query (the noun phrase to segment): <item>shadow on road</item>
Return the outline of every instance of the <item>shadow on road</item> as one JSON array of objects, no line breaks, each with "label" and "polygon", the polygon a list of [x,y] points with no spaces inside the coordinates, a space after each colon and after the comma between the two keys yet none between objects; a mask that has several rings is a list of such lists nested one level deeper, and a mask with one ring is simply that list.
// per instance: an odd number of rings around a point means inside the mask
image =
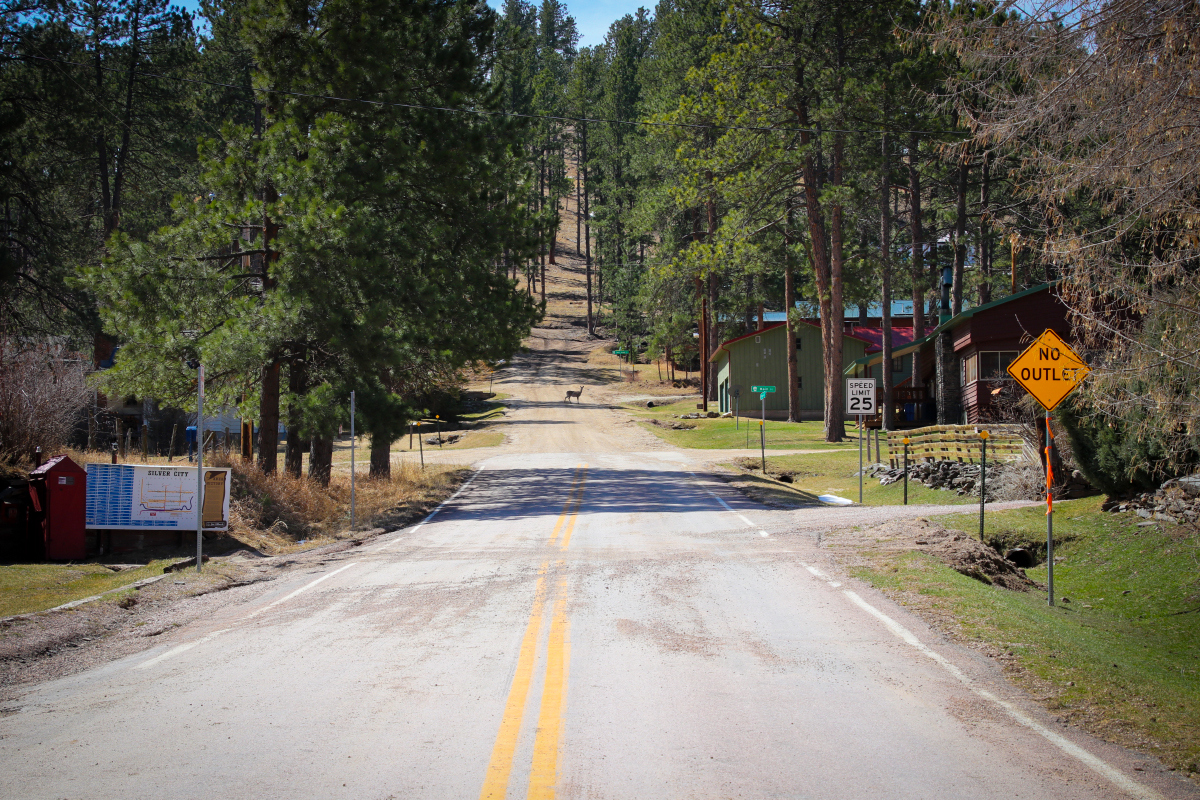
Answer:
[{"label": "shadow on road", "polygon": [[[586,513],[638,514],[649,513],[684,513],[724,510],[712,496],[694,483],[689,475],[660,470],[589,468],[580,511]],[[574,468],[487,469],[477,477],[469,493],[452,506],[445,509],[443,514],[461,514],[482,519],[523,519],[556,515],[561,512],[571,492],[576,472]],[[750,510],[741,498],[727,502]],[[813,497],[813,505],[823,505]]]}]

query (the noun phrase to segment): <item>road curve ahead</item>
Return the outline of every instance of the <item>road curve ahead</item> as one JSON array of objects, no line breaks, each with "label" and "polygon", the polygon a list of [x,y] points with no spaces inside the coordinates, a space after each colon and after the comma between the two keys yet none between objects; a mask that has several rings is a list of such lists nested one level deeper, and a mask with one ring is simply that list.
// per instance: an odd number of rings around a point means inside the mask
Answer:
[{"label": "road curve ahead", "polygon": [[756,507],[664,454],[590,453],[497,455],[428,521],[334,558],[311,572],[239,590],[202,622],[162,634],[149,650],[88,672],[33,687],[0,718],[0,796],[16,798],[853,798],[1101,798],[1170,796],[1124,763],[1130,755],[1063,732],[1018,697],[987,662],[942,641],[901,610],[825,566],[811,536],[791,533],[790,514]]}]

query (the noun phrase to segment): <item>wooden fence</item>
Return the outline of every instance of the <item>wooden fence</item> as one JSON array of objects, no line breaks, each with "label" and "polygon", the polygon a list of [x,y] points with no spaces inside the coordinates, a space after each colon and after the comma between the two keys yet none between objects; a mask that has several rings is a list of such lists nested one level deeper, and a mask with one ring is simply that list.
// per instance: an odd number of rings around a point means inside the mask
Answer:
[{"label": "wooden fence", "polygon": [[1020,434],[1020,425],[997,425],[939,425],[908,430],[890,431],[887,435],[890,466],[894,468],[903,465],[904,439],[909,437],[908,454],[910,464],[925,461],[939,461],[948,460],[973,463],[981,460],[981,446],[980,431],[987,430],[989,434],[987,447],[989,459],[1012,461],[1027,459],[1030,455]]}]

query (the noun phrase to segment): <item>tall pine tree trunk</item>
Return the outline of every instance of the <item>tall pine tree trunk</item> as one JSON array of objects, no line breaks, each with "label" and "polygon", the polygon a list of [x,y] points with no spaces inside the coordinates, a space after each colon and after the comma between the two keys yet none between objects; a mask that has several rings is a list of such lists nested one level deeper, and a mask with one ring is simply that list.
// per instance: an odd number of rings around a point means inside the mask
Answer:
[{"label": "tall pine tree trunk", "polygon": [[754,278],[752,274],[747,274],[744,279],[746,302],[744,309],[744,333],[749,333],[755,331],[753,302],[754,294]]},{"label": "tall pine tree trunk", "polygon": [[881,241],[881,283],[882,351],[881,374],[883,399],[882,414],[882,427],[890,432],[894,427],[894,374],[892,368],[892,327],[891,306],[892,302],[891,271],[891,230],[892,224],[890,202],[890,164],[889,137],[885,134],[882,138],[880,243]]},{"label": "tall pine tree trunk", "polygon": [[330,481],[333,445],[333,437],[323,436],[315,436],[311,439],[309,469],[308,477],[323,486],[328,486]]},{"label": "tall pine tree trunk", "polygon": [[[840,441],[845,437],[844,416],[843,350],[844,342],[844,313],[845,307],[843,291],[844,257],[844,208],[839,202],[831,207],[830,252],[830,301],[832,314],[830,346],[826,358],[826,371],[828,385],[829,405],[827,416],[827,441]],[[837,133],[834,138],[832,173],[834,186],[841,186],[843,177],[844,151],[845,136]]]},{"label": "tall pine tree trunk", "polygon": [[289,380],[288,387],[292,400],[289,409],[287,428],[287,439],[285,449],[285,472],[293,477],[298,478],[302,477],[302,457],[304,448],[301,438],[302,419],[298,400],[307,392],[307,367],[304,348],[300,348],[289,365]]},{"label": "tall pine tree trunk", "polygon": [[[919,136],[915,133],[911,133],[909,140],[908,161],[910,220],[912,247],[912,255],[910,263],[910,272],[912,284],[913,326],[914,339],[923,338],[925,334],[924,305],[924,289],[926,281],[923,259],[924,253],[924,238],[922,221],[920,176],[918,168],[918,156]],[[910,383],[914,387],[923,386],[921,358],[920,352],[916,349],[912,354],[912,377]]]},{"label": "tall pine tree trunk", "polygon": [[793,216],[790,198],[786,208],[784,295],[783,309],[786,318],[788,398],[788,422],[800,422],[798,364],[795,334],[790,314],[795,297],[792,251],[792,232]]},{"label": "tall pine tree trunk", "polygon": [[[719,346],[718,331],[714,325],[717,289],[715,272],[709,272],[707,284],[708,290],[708,302],[704,303],[704,329],[708,334],[707,347],[704,351],[704,374],[708,375],[706,400],[716,401],[716,375],[719,371],[715,364],[707,362]],[[704,206],[708,220],[708,229],[707,242],[712,243],[716,238],[716,203],[710,195]],[[713,186],[713,173],[707,173],[708,186]]]},{"label": "tall pine tree trunk", "polygon": [[955,241],[955,250],[952,281],[951,316],[956,316],[962,312],[964,275],[967,250],[966,234],[967,212],[967,193],[970,164],[969,157],[965,149],[960,153],[957,171]]},{"label": "tall pine tree trunk", "polygon": [[280,361],[274,360],[262,368],[261,375],[260,406],[259,414],[260,424],[258,443],[258,464],[263,473],[272,474],[277,471],[278,459],[277,451],[278,443],[280,371]]},{"label": "tall pine tree trunk", "polygon": [[582,256],[581,229],[582,218],[581,209],[581,151],[577,148],[575,153],[576,155],[576,171],[575,178],[576,212],[575,216],[576,220],[576,256]]},{"label": "tall pine tree trunk", "polygon": [[824,376],[823,395],[823,408],[826,442],[839,442],[843,438],[842,409],[833,407],[832,384],[840,381],[840,374],[832,374],[829,366],[834,337],[841,338],[840,321],[842,310],[838,310],[839,321],[835,327],[834,315],[831,262],[828,235],[823,208],[819,197],[822,182],[813,152],[814,142],[809,123],[807,101],[801,101],[795,112],[801,127],[801,141],[806,150],[802,168],[806,214],[808,221],[811,258],[818,295]]},{"label": "tall pine tree trunk", "polygon": [[391,443],[386,436],[371,433],[370,466],[369,475],[373,478],[381,478],[390,481],[390,449]]},{"label": "tall pine tree trunk", "polygon": [[707,311],[707,295],[704,284],[704,280],[699,277],[695,277],[695,286],[699,303],[699,309],[700,313],[698,325],[698,332],[699,336],[698,345],[700,366],[699,375],[701,392],[702,410],[707,412],[708,395],[707,388],[707,380],[708,372],[706,368],[708,341],[706,325],[708,316]]},{"label": "tall pine tree trunk", "polygon": [[979,305],[991,302],[991,287],[993,247],[990,238],[988,216],[990,169],[990,153],[985,151],[982,162],[980,197],[981,211],[978,236],[979,240],[978,250],[979,254],[981,278],[979,292]]},{"label": "tall pine tree trunk", "polygon": [[587,157],[587,126],[584,122],[582,139],[583,151],[583,184],[582,188],[583,200],[586,282],[587,300],[587,330],[589,335],[594,335],[595,331],[593,312],[592,271],[592,261],[590,243],[590,215]]}]

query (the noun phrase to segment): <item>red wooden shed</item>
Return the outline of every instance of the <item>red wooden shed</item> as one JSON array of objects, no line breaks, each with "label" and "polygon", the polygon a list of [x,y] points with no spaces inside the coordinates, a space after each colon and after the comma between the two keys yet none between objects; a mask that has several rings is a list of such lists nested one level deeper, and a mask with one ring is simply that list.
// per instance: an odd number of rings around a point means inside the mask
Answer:
[{"label": "red wooden shed", "polygon": [[86,500],[86,471],[65,455],[57,455],[30,473],[29,490],[34,511],[40,522],[45,551],[45,558],[49,560],[83,560],[86,556],[86,535],[85,522]]}]

